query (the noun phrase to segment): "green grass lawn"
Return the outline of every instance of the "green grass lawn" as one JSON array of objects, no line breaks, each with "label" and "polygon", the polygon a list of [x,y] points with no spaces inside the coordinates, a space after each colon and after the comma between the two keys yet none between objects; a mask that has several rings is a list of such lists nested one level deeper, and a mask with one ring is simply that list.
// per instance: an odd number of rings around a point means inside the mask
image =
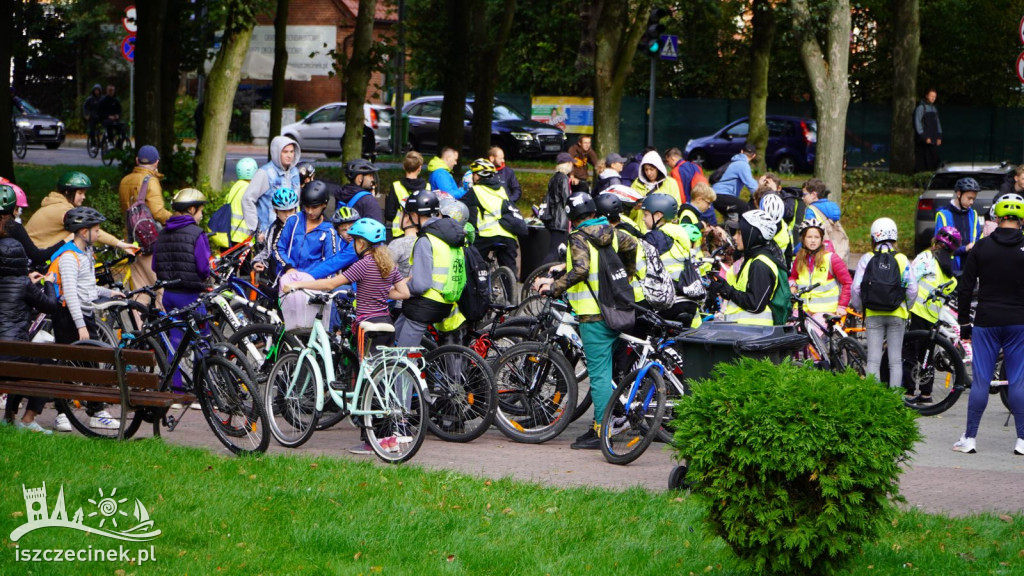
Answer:
[{"label": "green grass lawn", "polygon": [[[373,463],[289,455],[244,459],[216,456],[204,450],[172,446],[156,440],[126,442],[91,441],[77,436],[40,436],[1,427],[0,460],[4,480],[0,485],[0,535],[3,573],[62,574],[215,574],[548,574],[738,574],[732,553],[703,527],[702,508],[684,493],[557,488],[507,480],[478,478],[451,472],[426,472],[412,465],[388,467]],[[983,516],[955,519],[909,512],[899,514],[886,534],[864,551],[844,574],[1019,574],[1024,572],[1024,518]],[[101,488],[107,496],[115,487],[129,516],[136,497],[144,504],[161,535],[152,541],[157,561],[142,567],[118,562],[20,565],[11,562],[17,549],[117,548],[117,541],[64,528],[44,528],[24,535],[16,544],[8,539],[11,532],[26,521],[22,487],[40,487],[45,482],[51,512],[62,485],[69,518],[81,506],[88,526],[96,526],[100,517],[89,517]],[[122,527],[134,525],[131,517],[120,516]]]}]

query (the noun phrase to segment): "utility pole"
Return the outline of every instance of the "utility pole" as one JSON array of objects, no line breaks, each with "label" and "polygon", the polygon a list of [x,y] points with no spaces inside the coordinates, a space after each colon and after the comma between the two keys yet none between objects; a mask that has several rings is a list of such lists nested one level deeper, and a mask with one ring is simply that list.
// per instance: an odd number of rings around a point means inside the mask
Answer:
[{"label": "utility pole", "polygon": [[649,94],[647,114],[648,118],[646,133],[646,146],[654,146],[654,124],[656,89],[656,63],[662,48],[661,41],[661,35],[665,30],[665,25],[660,21],[669,15],[668,11],[662,8],[651,7],[646,30],[637,48],[649,56],[650,62]]}]

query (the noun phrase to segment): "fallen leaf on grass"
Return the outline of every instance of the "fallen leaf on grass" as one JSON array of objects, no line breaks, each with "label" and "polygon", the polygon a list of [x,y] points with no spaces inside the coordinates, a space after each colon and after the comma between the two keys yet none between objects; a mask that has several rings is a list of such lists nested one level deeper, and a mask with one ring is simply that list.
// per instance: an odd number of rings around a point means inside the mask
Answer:
[{"label": "fallen leaf on grass", "polygon": [[456,558],[455,555],[448,555],[446,559],[449,562],[454,562]]},{"label": "fallen leaf on grass", "polygon": [[315,469],[318,468],[318,463],[316,462],[312,462],[309,466],[311,469]]},{"label": "fallen leaf on grass", "polygon": [[382,566],[371,566],[370,568],[370,572],[373,573],[379,573],[383,570]]},{"label": "fallen leaf on grass", "polygon": [[359,552],[355,553],[353,558],[354,560],[358,560],[361,558],[362,554],[362,552]]},{"label": "fallen leaf on grass", "polygon": [[1005,522],[1009,523],[1013,523],[1014,519],[1010,516],[1005,514],[999,514],[999,519],[1004,521]]},{"label": "fallen leaf on grass", "polygon": [[11,514],[11,516],[14,518],[24,517],[24,512],[18,511],[16,511]]}]

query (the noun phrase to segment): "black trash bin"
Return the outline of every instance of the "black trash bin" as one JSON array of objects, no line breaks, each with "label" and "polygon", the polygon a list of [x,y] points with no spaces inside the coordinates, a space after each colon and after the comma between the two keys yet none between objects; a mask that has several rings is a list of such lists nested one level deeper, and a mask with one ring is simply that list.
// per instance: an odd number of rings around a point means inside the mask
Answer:
[{"label": "black trash bin", "polygon": [[520,276],[520,282],[524,281],[533,271],[542,265],[549,251],[550,238],[548,230],[545,227],[532,225],[528,227],[528,235],[520,238],[521,257]]},{"label": "black trash bin", "polygon": [[741,357],[766,358],[777,364],[807,346],[808,340],[806,335],[797,333],[794,326],[772,326],[768,327],[744,325],[733,322],[707,322],[694,331],[676,339],[676,346],[683,356],[683,366],[684,376],[688,381],[709,377],[715,365],[724,362],[732,362]]}]

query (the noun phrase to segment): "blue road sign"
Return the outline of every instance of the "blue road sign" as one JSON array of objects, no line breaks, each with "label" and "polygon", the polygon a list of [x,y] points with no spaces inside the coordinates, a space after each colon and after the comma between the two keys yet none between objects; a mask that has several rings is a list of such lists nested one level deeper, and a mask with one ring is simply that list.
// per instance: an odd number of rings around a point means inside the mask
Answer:
[{"label": "blue road sign", "polygon": [[120,46],[120,52],[123,58],[130,62],[134,62],[134,52],[136,36],[134,35],[128,35],[123,40]]},{"label": "blue road sign", "polygon": [[659,56],[661,60],[675,61],[678,60],[678,35],[663,35],[660,37],[662,46]]}]

